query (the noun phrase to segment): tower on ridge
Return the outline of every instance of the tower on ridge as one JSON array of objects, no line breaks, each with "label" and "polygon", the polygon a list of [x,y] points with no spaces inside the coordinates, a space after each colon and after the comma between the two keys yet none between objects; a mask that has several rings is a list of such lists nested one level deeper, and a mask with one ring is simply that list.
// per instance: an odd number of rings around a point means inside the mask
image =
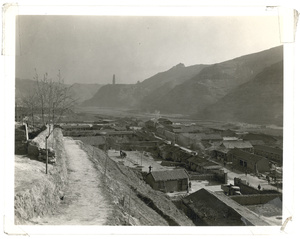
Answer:
[{"label": "tower on ridge", "polygon": [[115,85],[115,74],[113,74],[113,77],[112,84]]}]

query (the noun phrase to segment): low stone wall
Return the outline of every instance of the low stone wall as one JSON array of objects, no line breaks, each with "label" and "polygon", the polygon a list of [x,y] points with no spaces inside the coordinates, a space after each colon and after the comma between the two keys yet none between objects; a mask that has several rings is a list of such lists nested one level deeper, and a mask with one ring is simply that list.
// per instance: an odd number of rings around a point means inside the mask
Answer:
[{"label": "low stone wall", "polygon": [[14,201],[15,205],[15,224],[26,224],[31,218],[49,214],[53,212],[61,201],[60,198],[63,194],[64,188],[67,181],[67,176],[66,155],[64,147],[63,138],[62,134],[60,129],[55,129],[55,137],[56,163],[53,168],[49,174],[43,176],[42,179],[33,184],[30,188],[23,191],[16,192]]},{"label": "low stone wall", "polygon": [[255,205],[268,203],[270,201],[278,197],[282,200],[282,194],[254,194],[250,195],[236,195],[230,196],[231,198],[232,199],[241,205]]},{"label": "low stone wall", "polygon": [[247,195],[258,194],[276,194],[279,192],[275,190],[268,190],[262,189],[264,190],[258,190],[258,188],[255,188],[251,186],[246,184],[246,182],[238,178],[234,178],[234,185],[239,186],[241,194]]}]

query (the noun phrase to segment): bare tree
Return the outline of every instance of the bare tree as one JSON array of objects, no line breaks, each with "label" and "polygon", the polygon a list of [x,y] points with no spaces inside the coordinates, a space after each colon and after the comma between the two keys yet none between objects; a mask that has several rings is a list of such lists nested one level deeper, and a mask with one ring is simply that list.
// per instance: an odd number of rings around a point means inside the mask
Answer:
[{"label": "bare tree", "polygon": [[71,86],[64,85],[64,80],[61,75],[60,71],[59,69],[56,82],[50,78],[46,72],[41,80],[36,70],[34,78],[36,80],[37,84],[36,92],[36,96],[38,100],[38,109],[40,110],[43,124],[45,124],[47,119],[48,123],[52,122],[52,124],[58,123],[66,112],[70,110],[76,102],[76,98],[74,100],[70,93]]},{"label": "bare tree", "polygon": [[[54,125],[58,123],[66,112],[71,109],[74,105],[77,100],[73,99],[70,93],[71,86],[69,87],[64,84],[64,80],[61,75],[60,70],[58,71],[57,82],[48,77],[47,73],[44,74],[42,79],[40,79],[38,74],[35,69],[35,74],[34,78],[37,84],[36,93],[37,100],[38,104],[37,108],[41,112],[43,124],[45,124],[45,119],[47,119],[47,123],[50,124],[48,128],[49,130],[48,134],[45,139],[46,151],[46,175],[48,172],[48,139],[52,133],[54,129]],[[51,130],[51,122],[53,126]]]},{"label": "bare tree", "polygon": [[27,112],[30,119],[31,117],[31,123],[34,127],[35,125],[35,114],[37,113],[38,103],[38,95],[37,97],[36,91],[33,91],[28,94],[29,95],[23,96],[22,95],[21,102],[22,106],[24,106],[27,110]]}]

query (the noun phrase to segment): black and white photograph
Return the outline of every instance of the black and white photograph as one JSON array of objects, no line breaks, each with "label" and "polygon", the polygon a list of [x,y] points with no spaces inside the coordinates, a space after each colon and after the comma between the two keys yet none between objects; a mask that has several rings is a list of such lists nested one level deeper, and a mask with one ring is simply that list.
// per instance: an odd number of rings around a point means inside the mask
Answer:
[{"label": "black and white photograph", "polygon": [[51,14],[16,14],[14,21],[14,93],[13,97],[14,133],[13,144],[15,154],[10,157],[13,164],[13,222],[14,226],[109,226],[115,230],[129,226],[160,226],[178,228],[207,228],[221,227],[277,228],[278,233],[286,221],[284,201],[290,191],[284,188],[292,180],[284,171],[293,164],[292,152],[286,153],[291,147],[285,147],[288,117],[285,117],[286,82],[285,71],[287,46],[284,37],[283,17],[279,17],[275,6],[264,9],[264,14],[226,15],[193,14],[189,15],[155,14],[72,14],[67,13]]}]

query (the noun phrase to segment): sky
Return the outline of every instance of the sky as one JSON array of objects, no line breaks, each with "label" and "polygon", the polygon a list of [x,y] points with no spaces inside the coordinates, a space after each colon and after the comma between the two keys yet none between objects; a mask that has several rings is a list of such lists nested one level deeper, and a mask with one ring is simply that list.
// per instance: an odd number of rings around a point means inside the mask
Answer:
[{"label": "sky", "polygon": [[239,17],[235,16],[227,17],[177,17],[171,16],[167,17],[135,16],[51,16],[26,15],[17,17],[16,24],[16,77],[22,79],[33,79],[35,68],[40,76],[47,72],[50,77],[55,78],[59,70],[67,84],[78,83],[93,83],[106,84],[112,82],[113,74],[116,74],[116,83],[135,83],[146,79],[156,74],[167,70],[180,63],[186,66],[198,64],[211,64],[220,62],[244,55],[268,49],[280,45],[278,19],[274,16]]}]

